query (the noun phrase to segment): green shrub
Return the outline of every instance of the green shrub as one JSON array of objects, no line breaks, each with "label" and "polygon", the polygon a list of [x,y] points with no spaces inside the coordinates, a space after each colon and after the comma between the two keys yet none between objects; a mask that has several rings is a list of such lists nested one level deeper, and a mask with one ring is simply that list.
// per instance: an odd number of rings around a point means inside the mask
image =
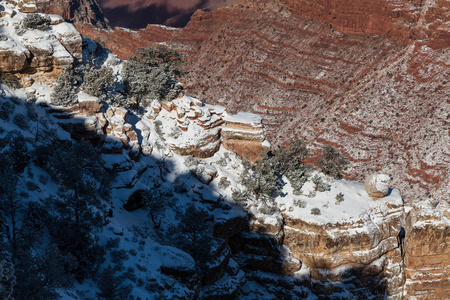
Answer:
[{"label": "green shrub", "polygon": [[98,97],[105,94],[109,89],[113,87],[115,82],[114,79],[113,70],[109,67],[103,67],[99,69],[92,68],[88,70],[84,73],[83,82],[81,85],[81,89],[88,94]]},{"label": "green shrub", "polygon": [[333,177],[334,178],[338,179],[342,178],[342,173],[347,167],[349,163],[349,160],[336,149],[330,146],[324,146],[322,154],[322,158],[318,162],[322,169],[323,173]]},{"label": "green shrub", "polygon": [[316,207],[311,209],[311,214],[316,215],[320,215],[321,213],[320,209]]},{"label": "green shrub", "polygon": [[59,77],[56,82],[56,85],[50,97],[52,104],[60,106],[65,106],[72,105],[76,104],[78,99],[77,94],[77,88],[81,81],[81,71],[78,69],[73,69],[67,66],[61,73]]},{"label": "green shrub", "polygon": [[25,18],[23,19],[22,24],[23,28],[28,29],[46,30],[49,28],[50,22],[51,20],[49,16],[39,14],[35,13],[30,13],[32,14],[27,14]]},{"label": "green shrub", "polygon": [[138,56],[130,56],[128,61],[124,63],[122,74],[123,81],[128,95],[136,100],[138,105],[146,106],[149,105],[149,100],[155,99],[160,100],[168,99],[170,100],[176,97],[181,90],[181,86],[174,81],[175,76],[181,73],[176,67],[181,61],[181,54],[175,51],[170,50],[161,46],[156,47],[148,46],[147,48],[138,48]]},{"label": "green shrub", "polygon": [[339,205],[343,200],[344,202],[344,195],[341,191],[341,193],[337,194],[335,198],[335,204]]}]

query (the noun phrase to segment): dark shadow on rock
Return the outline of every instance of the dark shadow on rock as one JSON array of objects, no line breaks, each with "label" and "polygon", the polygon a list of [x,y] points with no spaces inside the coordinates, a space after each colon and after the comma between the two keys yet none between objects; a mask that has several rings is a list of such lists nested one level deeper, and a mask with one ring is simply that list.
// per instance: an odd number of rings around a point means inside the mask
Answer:
[{"label": "dark shadow on rock", "polygon": [[[173,198],[187,197],[194,202],[201,202],[212,218],[206,220],[212,223],[210,251],[200,272],[187,269],[186,271],[162,267],[161,272],[187,283],[189,289],[196,290],[201,299],[237,299],[253,293],[254,298],[263,295],[271,295],[277,299],[303,299],[312,294],[321,299],[384,299],[387,289],[387,278],[383,278],[382,270],[369,268],[365,266],[353,266],[338,273],[315,269],[316,273],[325,274],[321,279],[293,275],[302,268],[302,262],[286,254],[282,246],[283,239],[270,232],[254,226],[254,218],[245,207],[240,207],[235,203],[224,199],[215,188],[200,181],[191,173],[177,174],[178,181],[189,183],[185,188],[181,188],[173,193]],[[123,188],[131,189],[129,199],[122,199],[123,205],[131,219],[134,210],[145,208],[144,198],[147,197],[163,184],[171,184],[169,178],[175,168],[170,161],[156,159],[151,156],[137,157],[135,161],[129,161],[126,147],[120,153],[108,155],[123,155],[129,165],[121,169],[117,166],[112,168],[114,172],[125,172],[136,169],[135,176],[129,185],[125,184]],[[68,131],[75,140],[88,140],[101,151],[103,144],[108,142],[108,137],[82,122],[68,125],[73,118],[70,112],[64,109],[57,109],[46,106],[47,112]],[[156,184],[145,189],[138,189],[132,192],[147,168],[152,169]],[[145,158],[146,168],[135,167]],[[18,103],[24,103],[24,99],[17,99]],[[254,292],[249,287],[258,287]],[[247,288],[241,288],[247,284]]]}]

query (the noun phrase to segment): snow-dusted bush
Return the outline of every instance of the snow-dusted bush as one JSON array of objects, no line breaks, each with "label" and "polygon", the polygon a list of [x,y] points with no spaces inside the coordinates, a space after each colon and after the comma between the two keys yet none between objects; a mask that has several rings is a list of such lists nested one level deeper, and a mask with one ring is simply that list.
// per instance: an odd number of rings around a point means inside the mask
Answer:
[{"label": "snow-dusted bush", "polygon": [[307,173],[306,168],[302,167],[300,168],[291,170],[287,170],[285,174],[284,174],[289,181],[293,189],[295,195],[297,195],[301,194],[301,189],[306,181],[307,181]]},{"label": "snow-dusted bush", "polygon": [[296,206],[300,208],[306,208],[307,203],[305,201],[301,200],[294,200],[293,202],[294,206]]},{"label": "snow-dusted bush", "polygon": [[186,157],[184,161],[184,165],[189,168],[194,166],[198,165],[199,161],[198,159],[191,155],[191,156]]},{"label": "snow-dusted bush", "polygon": [[38,114],[36,109],[33,103],[27,103],[26,106],[27,111],[27,115],[28,119],[32,120],[33,121],[37,121],[38,119]]},{"label": "snow-dusted bush", "polygon": [[167,49],[161,46],[156,48],[149,46],[147,47],[138,49],[138,56],[130,56],[128,61],[124,63],[122,74],[123,82],[129,95],[137,101],[138,105],[147,106],[148,104],[146,99],[154,99],[161,100],[168,99],[170,100],[177,96],[181,89],[180,85],[174,81],[174,77],[181,72],[175,66],[181,62],[181,56],[178,52]]},{"label": "snow-dusted bush", "polygon": [[1,83],[9,87],[14,89],[18,89],[22,88],[22,84],[21,84],[18,76],[14,74],[8,73],[2,73],[0,70],[0,83]]},{"label": "snow-dusted bush", "polygon": [[83,82],[80,88],[85,92],[91,95],[99,97],[107,92],[107,90],[114,86],[115,83],[114,79],[113,70],[109,67],[104,66],[99,69],[92,68],[88,70],[84,73]]},{"label": "snow-dusted bush", "polygon": [[15,124],[20,128],[24,130],[27,130],[30,126],[29,122],[29,118],[21,114],[16,114],[13,118],[13,123]]},{"label": "snow-dusted bush", "polygon": [[6,300],[13,299],[12,297],[14,286],[16,283],[16,278],[14,274],[15,272],[14,267],[12,263],[5,260],[0,261],[0,276],[1,280],[0,285],[0,299]]},{"label": "snow-dusted bush", "polygon": [[108,94],[107,100],[112,106],[119,107],[128,107],[129,105],[129,103],[126,97],[119,92],[115,92]]},{"label": "snow-dusted bush", "polygon": [[254,195],[257,200],[261,200],[265,201],[270,200],[279,193],[280,189],[280,185],[278,184],[279,174],[277,170],[273,167],[274,162],[273,157],[267,157],[262,160],[258,160],[256,163],[252,164],[246,161],[243,161],[244,171],[241,175],[241,180],[242,184],[246,187],[247,191]]},{"label": "snow-dusted bush", "polygon": [[232,200],[237,204],[241,206],[245,206],[247,202],[247,194],[242,192],[238,190],[236,190],[232,192]]},{"label": "snow-dusted bush", "polygon": [[322,158],[318,162],[322,169],[323,173],[338,179],[342,178],[342,173],[347,167],[349,163],[349,160],[336,149],[331,146],[324,146],[322,154]]},{"label": "snow-dusted bush", "polygon": [[341,191],[340,193],[336,194],[335,199],[335,204],[339,205],[343,200],[344,202],[344,195]]},{"label": "snow-dusted bush", "polygon": [[13,112],[15,107],[14,104],[8,101],[4,101],[6,102],[0,103],[0,118],[6,121],[9,121],[11,116]]},{"label": "snow-dusted bush", "polygon": [[32,181],[28,181],[26,184],[26,187],[28,191],[34,191],[39,189],[39,186],[33,182]]},{"label": "snow-dusted bush", "polygon": [[219,189],[226,189],[230,186],[231,182],[225,178],[221,178],[218,184]]},{"label": "snow-dusted bush", "polygon": [[22,24],[23,28],[28,29],[47,30],[49,27],[51,20],[49,16],[35,13],[30,13],[25,15],[27,16],[23,19]]},{"label": "snow-dusted bush", "polygon": [[258,212],[266,215],[270,215],[275,213],[278,209],[276,205],[268,204],[264,204],[264,203],[258,208]]},{"label": "snow-dusted bush", "polygon": [[221,158],[218,160],[216,162],[217,165],[223,167],[227,167],[228,163],[227,159],[224,157],[222,158]]},{"label": "snow-dusted bush", "polygon": [[115,275],[115,270],[110,265],[102,271],[98,280],[98,285],[100,292],[96,294],[99,299],[112,300],[122,300],[127,299],[132,290],[132,285],[124,283],[124,276],[119,276]]},{"label": "snow-dusted bush", "polygon": [[83,79],[83,83],[81,85],[81,89],[88,94],[98,97],[105,94],[109,89],[113,87],[115,83],[114,79],[113,70],[109,67],[103,67],[99,69],[92,68],[85,71]]},{"label": "snow-dusted bush", "polygon": [[312,178],[312,181],[315,185],[315,191],[322,192],[328,191],[330,188],[330,186],[326,183],[324,182],[320,176],[316,175]]},{"label": "snow-dusted bush", "polygon": [[187,192],[187,188],[186,184],[177,177],[174,181],[173,185],[175,193],[185,193]]},{"label": "snow-dusted bush", "polygon": [[122,249],[115,249],[117,250],[112,250],[110,253],[111,261],[116,264],[121,265],[123,264],[123,261],[128,259],[129,257],[126,250]]},{"label": "snow-dusted bush", "polygon": [[52,104],[62,106],[72,105],[76,104],[78,99],[77,94],[77,88],[81,81],[81,74],[79,69],[73,69],[67,66],[61,73],[56,82],[56,85],[50,97]]},{"label": "snow-dusted bush", "polygon": [[320,209],[316,207],[311,209],[311,214],[316,215],[320,215],[321,213]]}]

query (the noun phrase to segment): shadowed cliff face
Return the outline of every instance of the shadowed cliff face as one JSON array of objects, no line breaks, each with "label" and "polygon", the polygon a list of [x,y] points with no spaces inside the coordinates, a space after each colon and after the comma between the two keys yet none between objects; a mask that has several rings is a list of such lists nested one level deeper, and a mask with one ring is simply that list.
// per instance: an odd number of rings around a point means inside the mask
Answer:
[{"label": "shadowed cliff face", "polygon": [[98,0],[99,3],[102,8],[105,15],[111,23],[111,25],[135,29],[144,28],[149,24],[159,24],[177,27],[183,27],[188,23],[191,16],[197,9],[208,10],[214,9],[225,6],[231,0],[141,0],[143,1],[129,0],[124,1],[116,0]]}]

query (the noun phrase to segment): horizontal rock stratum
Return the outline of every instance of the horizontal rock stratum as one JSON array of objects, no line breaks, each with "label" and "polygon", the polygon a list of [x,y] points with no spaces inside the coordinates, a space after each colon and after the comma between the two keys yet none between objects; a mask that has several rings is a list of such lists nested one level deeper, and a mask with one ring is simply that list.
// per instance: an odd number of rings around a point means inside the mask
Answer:
[{"label": "horizontal rock stratum", "polygon": [[262,115],[269,140],[274,146],[286,144],[294,137],[306,139],[317,154],[323,145],[333,145],[349,158],[351,163],[345,178],[362,181],[371,173],[380,172],[391,176],[407,201],[431,195],[439,199],[449,199],[447,178],[449,173],[450,160],[448,127],[450,106],[449,98],[450,90],[450,29],[448,24],[450,9],[447,1],[330,1],[243,1],[236,5],[210,12],[197,11],[185,28],[175,29],[149,25],[145,30],[127,31],[117,28],[113,31],[98,31],[84,24],[77,24],[77,28],[87,36],[100,36],[112,51],[125,58],[143,44],[164,42],[185,54],[187,63],[186,68],[191,74],[182,79],[189,94],[212,100],[214,104],[225,105],[231,112],[247,111]]}]

